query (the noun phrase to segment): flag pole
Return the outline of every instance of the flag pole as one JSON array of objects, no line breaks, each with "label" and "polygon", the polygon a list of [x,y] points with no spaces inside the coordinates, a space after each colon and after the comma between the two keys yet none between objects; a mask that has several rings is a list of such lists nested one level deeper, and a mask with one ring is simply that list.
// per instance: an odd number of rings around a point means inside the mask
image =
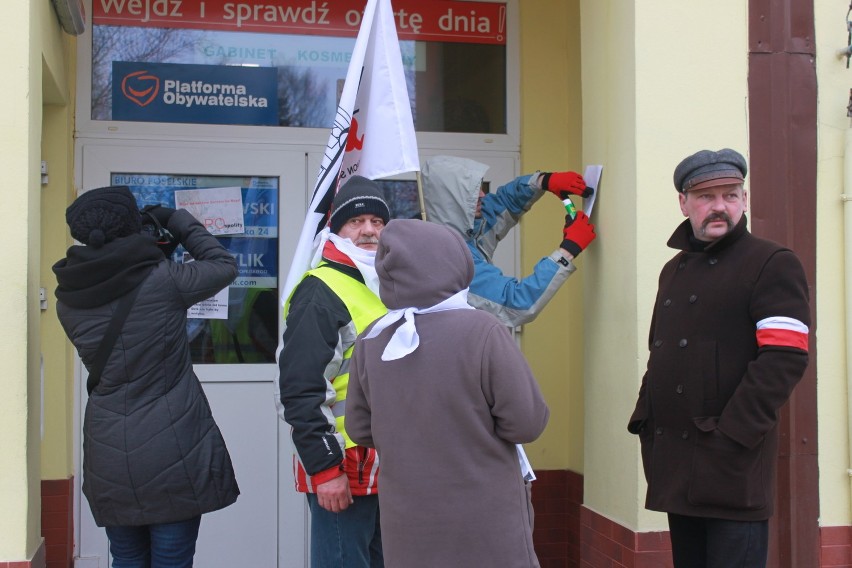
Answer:
[{"label": "flag pole", "polygon": [[426,212],[424,196],[422,188],[422,181],[421,172],[418,170],[416,173],[416,182],[417,186],[418,198],[420,209],[421,219],[425,221],[427,220],[427,214]]},{"label": "flag pole", "polygon": [[391,0],[367,0],[342,89],[339,94],[338,105],[306,216],[282,292],[282,306],[316,256],[317,237],[325,226],[332,201],[338,187],[344,185],[348,177],[357,174],[372,180],[420,170],[415,131]]}]

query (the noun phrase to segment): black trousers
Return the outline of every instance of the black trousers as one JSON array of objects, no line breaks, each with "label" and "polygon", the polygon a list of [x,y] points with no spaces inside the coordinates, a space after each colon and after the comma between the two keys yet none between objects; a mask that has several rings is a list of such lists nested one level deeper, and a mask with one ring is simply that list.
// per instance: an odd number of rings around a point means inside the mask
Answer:
[{"label": "black trousers", "polygon": [[668,518],[672,544],[673,564],[675,568],[765,568],[768,554],[768,520],[749,522],[685,516],[669,513]]}]

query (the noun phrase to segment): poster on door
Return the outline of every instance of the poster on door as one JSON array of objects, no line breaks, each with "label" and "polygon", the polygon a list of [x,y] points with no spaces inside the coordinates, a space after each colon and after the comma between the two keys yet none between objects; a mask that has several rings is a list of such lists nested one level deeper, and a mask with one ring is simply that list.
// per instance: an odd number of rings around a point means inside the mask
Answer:
[{"label": "poster on door", "polygon": [[[203,218],[218,211],[226,220],[210,222],[211,225],[241,225],[241,230],[231,227],[231,232],[215,230],[213,226],[207,227],[238,260],[241,278],[261,278],[264,286],[277,287],[278,207],[278,180],[273,178],[125,173],[113,173],[110,183],[128,186],[136,198],[140,209],[149,205],[160,205],[172,208],[188,207],[195,215]],[[176,262],[182,262],[182,246],[176,252],[173,258]],[[239,200],[240,211],[233,209]]]},{"label": "poster on door", "polygon": [[176,208],[188,210],[211,234],[218,235],[240,234],[244,232],[242,196],[241,188],[236,186],[201,189],[179,190],[175,191],[175,198]]},{"label": "poster on door", "polygon": [[[279,178],[267,176],[217,176],[120,172],[111,174],[111,185],[128,185],[140,208],[157,204],[170,208],[197,207],[197,217],[219,212],[224,219],[231,219],[225,225],[241,222],[242,232],[218,234],[215,238],[234,256],[239,271],[233,282],[219,294],[189,309],[187,329],[193,363],[273,363],[278,340],[279,254],[278,215]],[[193,262],[190,253],[180,246],[173,253],[172,260],[177,263]]]}]

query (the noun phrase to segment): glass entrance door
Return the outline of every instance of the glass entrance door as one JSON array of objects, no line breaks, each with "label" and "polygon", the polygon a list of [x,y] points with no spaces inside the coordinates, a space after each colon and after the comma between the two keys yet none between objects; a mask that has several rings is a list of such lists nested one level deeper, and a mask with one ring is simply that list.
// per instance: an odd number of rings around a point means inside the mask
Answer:
[{"label": "glass entrance door", "polygon": [[[276,373],[274,354],[280,332],[281,314],[279,291],[301,229],[307,203],[306,156],[304,151],[212,144],[150,143],[127,141],[93,142],[79,146],[83,190],[112,184],[129,185],[141,205],[156,203],[189,207],[212,196],[239,196],[243,227],[236,229],[220,217],[212,216],[204,222],[238,260],[240,274],[224,294],[208,305],[190,311],[189,330],[195,367],[234,462],[241,494],[234,506],[203,516],[196,554],[197,566],[234,566],[295,567],[307,565],[307,531],[305,499],[293,490],[289,427],[277,417],[273,396]],[[78,424],[75,485],[78,566],[108,566],[108,543],[104,530],[95,526],[85,498],[80,499],[81,428]],[[78,423],[86,404],[85,370],[78,361]],[[190,262],[179,248],[172,257],[175,262]]]}]

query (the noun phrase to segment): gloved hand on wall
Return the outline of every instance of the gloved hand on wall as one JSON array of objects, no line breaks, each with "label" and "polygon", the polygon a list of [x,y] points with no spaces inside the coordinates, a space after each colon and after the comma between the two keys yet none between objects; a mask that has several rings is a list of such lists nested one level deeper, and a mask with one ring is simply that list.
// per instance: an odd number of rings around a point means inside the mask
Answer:
[{"label": "gloved hand on wall", "polygon": [[565,219],[566,221],[563,230],[563,240],[560,246],[575,257],[579,255],[596,237],[594,225],[590,221],[586,213],[582,211],[578,211],[575,218],[572,219],[570,215],[566,215]]},{"label": "gloved hand on wall", "polygon": [[570,195],[576,195],[584,197],[590,197],[593,193],[594,189],[587,186],[582,176],[579,173],[567,171],[569,172],[547,172],[542,174],[541,185],[542,189],[551,192],[561,199],[566,199]]}]

